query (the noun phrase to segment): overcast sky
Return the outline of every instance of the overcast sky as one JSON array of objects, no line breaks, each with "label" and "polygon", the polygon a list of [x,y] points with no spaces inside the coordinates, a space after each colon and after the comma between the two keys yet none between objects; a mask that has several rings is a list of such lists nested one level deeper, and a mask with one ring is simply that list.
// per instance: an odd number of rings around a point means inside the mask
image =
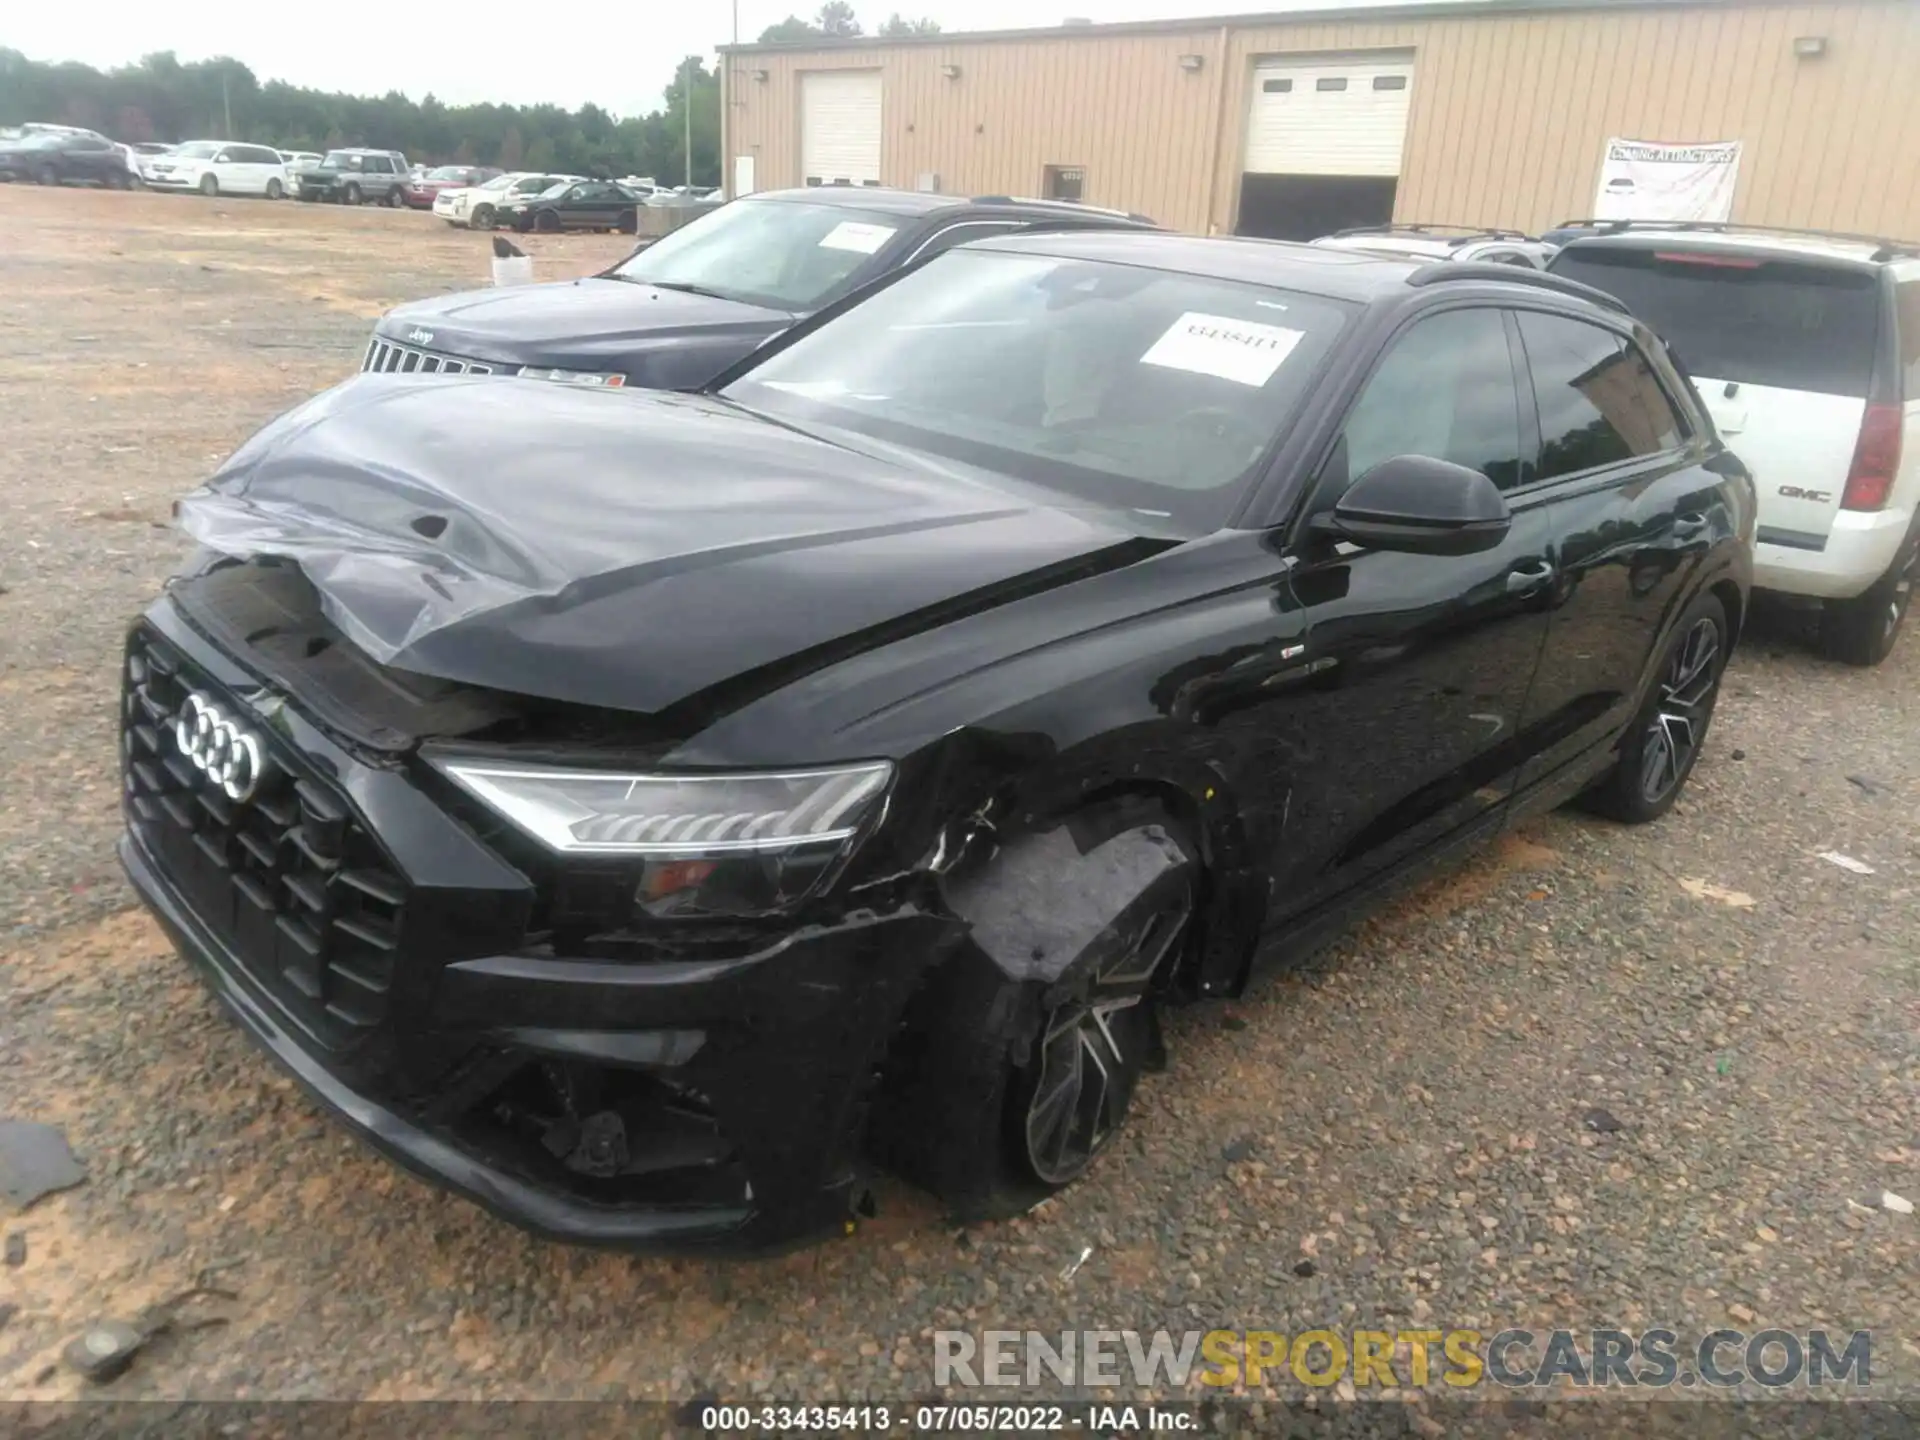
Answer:
[{"label": "overcast sky", "polygon": [[[559,10],[550,25],[540,4],[424,4],[417,0],[327,0],[320,5],[201,0],[191,5],[41,3],[8,5],[0,42],[38,60],[77,60],[104,68],[130,62],[151,51],[172,50],[185,61],[232,54],[261,77],[324,89],[371,94],[398,89],[418,98],[430,91],[446,102],[551,102],[572,108],[591,100],[620,115],[654,109],[681,56],[710,53],[733,36],[731,0],[659,0]],[[1330,6],[1338,0],[1279,0],[1242,4],[1227,0],[932,0],[914,0],[898,7],[909,16],[931,16],[949,31],[1052,25],[1072,15],[1102,22]],[[739,35],[748,40],[789,13],[812,14],[820,0],[739,0]],[[871,33],[895,7],[893,0],[854,0],[857,15]]]}]

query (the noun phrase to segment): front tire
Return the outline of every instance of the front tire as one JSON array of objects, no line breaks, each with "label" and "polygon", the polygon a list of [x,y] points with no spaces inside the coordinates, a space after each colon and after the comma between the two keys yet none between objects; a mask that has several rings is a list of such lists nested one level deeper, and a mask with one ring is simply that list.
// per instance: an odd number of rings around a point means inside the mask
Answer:
[{"label": "front tire", "polygon": [[42,165],[37,174],[38,183],[45,186],[58,186],[60,182],[60,174],[52,164]]},{"label": "front tire", "polygon": [[487,204],[478,205],[471,213],[469,223],[471,229],[488,232],[494,228],[496,219],[494,207]]},{"label": "front tire", "polygon": [[629,209],[620,213],[617,218],[615,228],[617,232],[625,234],[633,234],[637,232],[637,211]]},{"label": "front tire", "polygon": [[[1084,1175],[1122,1129],[1141,1074],[1162,1061],[1157,992],[1191,941],[1202,886],[1198,851],[1181,829],[1149,802],[1129,797],[1098,806],[1071,821],[1088,854],[1110,839],[1141,831],[1172,857],[1077,955],[1065,957],[1051,977],[1014,977],[971,940],[932,974],[910,1005],[873,1112],[871,1146],[877,1158],[908,1180],[938,1195],[962,1221],[1005,1218],[1024,1212]],[[1006,851],[991,864],[1020,864]]]},{"label": "front tire", "polygon": [[361,187],[356,183],[349,182],[345,187],[343,193],[343,202],[349,205],[357,206],[361,204],[363,198]]},{"label": "front tire", "polygon": [[277,201],[283,198],[285,192],[282,183],[277,179],[269,179],[265,191],[265,196],[268,200]]},{"label": "front tire", "polygon": [[1822,651],[1831,658],[1863,669],[1878,666],[1891,655],[1910,609],[1915,581],[1920,578],[1920,523],[1907,535],[1887,572],[1861,595],[1850,600],[1826,602],[1821,613],[1820,642]]},{"label": "front tire", "polygon": [[388,191],[384,201],[389,208],[402,208],[406,203],[404,197],[398,188],[393,188]]},{"label": "front tire", "polygon": [[198,187],[203,196],[216,197],[219,193],[218,178],[211,174],[204,176]]},{"label": "front tire", "polygon": [[539,212],[535,218],[534,228],[541,233],[558,233],[562,227],[562,223],[558,214],[552,211]]},{"label": "front tire", "polygon": [[1730,627],[1725,607],[1716,595],[1701,594],[1683,614],[1660,661],[1652,689],[1621,744],[1616,768],[1581,798],[1586,809],[1629,825],[1647,823],[1662,817],[1678,799],[1696,763],[1709,730],[1730,643]]}]

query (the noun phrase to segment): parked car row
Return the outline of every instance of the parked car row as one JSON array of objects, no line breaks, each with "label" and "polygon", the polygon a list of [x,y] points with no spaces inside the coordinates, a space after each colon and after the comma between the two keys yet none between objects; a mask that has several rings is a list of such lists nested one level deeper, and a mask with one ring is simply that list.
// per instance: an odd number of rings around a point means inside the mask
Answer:
[{"label": "parked car row", "polygon": [[[1560,248],[1513,233],[1396,226],[1301,245],[1169,234],[1141,216],[1058,202],[833,187],[757,194],[714,209],[594,277],[413,301],[378,321],[359,376],[272,423],[177,509],[204,554],[131,628],[124,685],[125,864],[138,891],[253,1036],[378,1149],[541,1235],[599,1245],[762,1248],[841,1230],[877,1163],[938,1194],[964,1219],[1019,1213],[1083,1175],[1119,1134],[1144,1073],[1164,1060],[1163,1006],[1240,991],[1259,956],[1297,955],[1411,873],[1569,799],[1623,823],[1656,821],[1678,801],[1701,754],[1756,585],[1822,599],[1836,656],[1863,665],[1886,657],[1906,615],[1920,527],[1920,245],[1727,227],[1596,223]],[[476,186],[499,222],[639,198],[617,182],[539,175]]]}]

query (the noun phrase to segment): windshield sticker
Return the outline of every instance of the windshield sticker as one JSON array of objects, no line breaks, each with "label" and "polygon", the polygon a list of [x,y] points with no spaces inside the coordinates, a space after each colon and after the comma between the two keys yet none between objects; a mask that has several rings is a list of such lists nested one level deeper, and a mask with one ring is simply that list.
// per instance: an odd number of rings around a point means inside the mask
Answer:
[{"label": "windshield sticker", "polygon": [[1185,312],[1140,359],[1140,363],[1213,376],[1257,388],[1265,384],[1304,336],[1302,331],[1198,312]]},{"label": "windshield sticker", "polygon": [[841,222],[818,242],[818,247],[872,255],[894,234],[893,226],[856,222]]}]

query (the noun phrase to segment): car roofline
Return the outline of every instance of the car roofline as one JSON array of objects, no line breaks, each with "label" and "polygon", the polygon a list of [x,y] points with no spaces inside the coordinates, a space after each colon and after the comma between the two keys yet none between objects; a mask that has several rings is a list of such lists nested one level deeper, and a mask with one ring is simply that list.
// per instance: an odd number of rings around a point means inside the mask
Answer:
[{"label": "car roofline", "polygon": [[1883,264],[1901,258],[1920,258],[1920,241],[1903,240],[1877,234],[1831,231],[1728,222],[1619,220],[1566,220],[1552,229],[1591,227],[1595,233],[1569,240],[1568,247],[1599,241],[1622,242],[1699,238],[1723,239],[1736,244],[1742,237],[1787,242],[1777,248],[1789,254],[1792,240],[1812,242],[1803,253],[1810,255],[1827,254],[1844,245],[1869,247],[1866,257],[1832,256],[1836,258],[1863,258],[1870,264]]}]

